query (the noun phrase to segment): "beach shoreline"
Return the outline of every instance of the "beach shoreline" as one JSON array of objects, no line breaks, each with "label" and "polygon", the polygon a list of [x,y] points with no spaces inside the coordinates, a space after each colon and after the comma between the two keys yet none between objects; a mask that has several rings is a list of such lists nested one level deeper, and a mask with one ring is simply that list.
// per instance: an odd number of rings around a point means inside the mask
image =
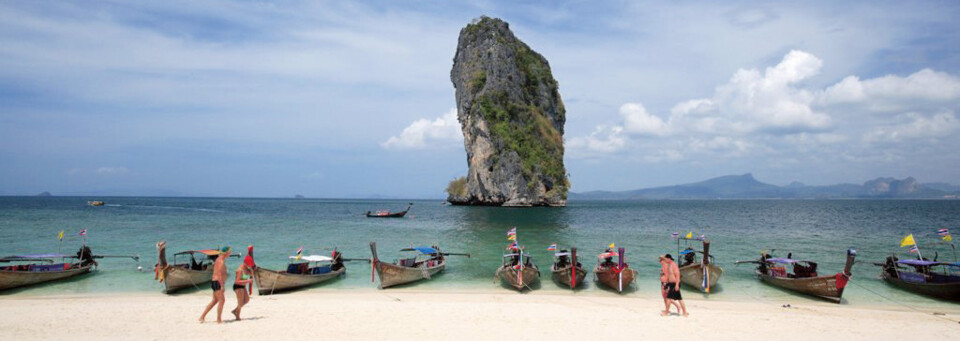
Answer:
[{"label": "beach shoreline", "polygon": [[422,291],[414,289],[393,290],[302,291],[268,296],[254,296],[244,311],[244,320],[236,322],[229,312],[236,304],[234,294],[228,291],[222,326],[215,323],[215,310],[203,325],[196,320],[209,298],[207,290],[178,295],[147,294],[141,293],[22,296],[0,296],[0,338],[22,340],[79,338],[84,339],[204,339],[230,337],[253,337],[258,339],[315,336],[356,340],[410,340],[424,338],[482,340],[507,338],[570,339],[620,337],[652,337],[657,338],[694,336],[698,339],[755,339],[773,337],[784,340],[806,340],[812,337],[848,338],[855,339],[948,337],[960,329],[960,309],[918,309],[895,305],[859,306],[795,299],[778,302],[709,300],[693,295],[686,301],[691,317],[658,316],[663,302],[653,297],[598,293],[514,292],[502,290],[466,291]]}]

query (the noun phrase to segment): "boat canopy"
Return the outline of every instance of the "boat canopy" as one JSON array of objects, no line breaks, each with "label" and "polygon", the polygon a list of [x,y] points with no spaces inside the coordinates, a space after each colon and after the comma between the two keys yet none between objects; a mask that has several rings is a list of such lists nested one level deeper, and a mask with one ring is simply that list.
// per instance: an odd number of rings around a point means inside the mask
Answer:
[{"label": "boat canopy", "polygon": [[618,253],[614,252],[606,252],[598,255],[598,258],[603,259],[603,258],[607,258],[618,257],[619,255]]},{"label": "boat canopy", "polygon": [[[310,255],[306,256],[299,257],[301,258],[299,259],[304,260],[310,262],[330,262],[334,260],[331,257],[319,255]],[[297,259],[297,257],[295,256],[289,256],[290,259]]]},{"label": "boat canopy", "polygon": [[422,246],[417,246],[419,247],[406,248],[399,250],[402,251],[417,251],[421,253],[422,254],[437,254],[438,252],[435,248]]},{"label": "boat canopy", "polygon": [[572,254],[569,252],[558,252],[553,255],[557,257],[564,256],[569,256]]},{"label": "boat canopy", "polygon": [[[504,258],[512,257],[521,255],[518,253],[513,253],[511,254],[504,254],[503,257]],[[529,254],[524,253],[523,256],[526,257],[530,257]]]},{"label": "boat canopy", "polygon": [[791,259],[785,258],[769,258],[764,261],[774,263],[789,264],[793,264],[798,262],[798,260]]},{"label": "boat canopy", "polygon": [[209,249],[205,250],[191,250],[179,252],[174,255],[193,254],[198,253],[203,254],[209,256],[218,256],[222,253],[218,250]]},{"label": "boat canopy", "polygon": [[56,253],[48,253],[44,254],[37,254],[17,255],[6,257],[4,259],[40,259],[63,258],[70,258],[75,256]]},{"label": "boat canopy", "polygon": [[680,252],[679,255],[685,255],[691,253],[695,253],[695,251],[691,249],[687,249]]},{"label": "boat canopy", "polygon": [[898,263],[907,265],[916,266],[923,266],[940,265],[941,263],[935,261],[923,260],[911,259],[907,259],[905,260],[899,260]]}]

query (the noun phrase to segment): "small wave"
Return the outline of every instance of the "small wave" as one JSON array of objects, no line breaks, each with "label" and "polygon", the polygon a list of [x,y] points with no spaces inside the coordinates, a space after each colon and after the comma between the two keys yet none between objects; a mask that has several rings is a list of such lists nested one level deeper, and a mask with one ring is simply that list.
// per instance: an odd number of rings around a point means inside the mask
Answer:
[{"label": "small wave", "polygon": [[114,205],[119,207],[120,206],[138,208],[160,209],[183,210],[195,211],[204,212],[214,212],[221,213],[226,211],[212,209],[202,208],[183,207],[171,206],[166,206],[144,205]]}]

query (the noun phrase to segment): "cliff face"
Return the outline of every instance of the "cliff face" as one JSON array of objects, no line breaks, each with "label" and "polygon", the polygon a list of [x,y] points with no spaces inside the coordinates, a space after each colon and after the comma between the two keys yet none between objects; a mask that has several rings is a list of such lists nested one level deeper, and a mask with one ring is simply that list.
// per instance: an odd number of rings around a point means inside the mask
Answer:
[{"label": "cliff face", "polygon": [[565,206],[569,184],[563,161],[563,135],[565,119],[565,110],[547,60],[513,35],[507,23],[483,16],[461,30],[450,78],[456,90],[458,117],[463,132],[469,170],[466,179],[466,190],[449,196],[448,200],[453,204],[511,206]]}]

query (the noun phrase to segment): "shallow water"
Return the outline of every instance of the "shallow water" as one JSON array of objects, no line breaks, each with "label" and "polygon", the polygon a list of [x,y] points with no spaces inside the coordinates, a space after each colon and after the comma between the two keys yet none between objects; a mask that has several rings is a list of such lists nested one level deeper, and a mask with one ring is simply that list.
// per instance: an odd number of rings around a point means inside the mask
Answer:
[{"label": "shallow water", "polygon": [[[587,266],[592,267],[595,255],[612,242],[627,248],[627,261],[640,272],[636,288],[630,295],[657,295],[657,254],[677,252],[677,242],[670,237],[672,232],[704,234],[712,241],[711,252],[726,272],[711,299],[797,302],[816,301],[759,283],[749,265],[734,266],[733,261],[757,258],[761,250],[777,250],[775,254],[818,261],[821,275],[841,271],[847,247],[859,251],[853,279],[843,295],[847,304],[860,305],[905,303],[916,307],[958,309],[960,305],[940,302],[892,288],[879,280],[879,269],[872,264],[895,252],[902,257],[910,257],[898,244],[903,235],[913,232],[925,257],[953,259],[953,251],[935,235],[939,227],[960,234],[960,201],[926,200],[753,200],[572,202],[568,207],[522,209],[444,206],[440,201],[417,201],[405,219],[376,219],[362,217],[364,211],[381,209],[402,210],[408,201],[194,198],[162,198],[0,197],[0,254],[57,252],[57,232],[66,229],[63,253],[74,253],[81,242],[78,230],[88,229],[86,242],[98,254],[139,254],[144,272],[137,272],[137,263],[126,259],[104,259],[95,274],[64,282],[4,292],[0,295],[41,295],[67,293],[158,292],[161,288],[153,281],[154,243],[166,239],[170,253],[182,250],[231,246],[237,251],[254,244],[257,264],[268,268],[284,268],[288,257],[302,244],[306,253],[327,254],[337,245],[347,258],[369,258],[369,242],[376,241],[382,260],[394,259],[401,253],[395,250],[413,245],[437,244],[449,252],[472,253],[472,258],[450,257],[447,271],[433,280],[406,287],[418,290],[479,290],[500,288],[492,279],[503,249],[508,243],[505,234],[510,227],[518,227],[519,240],[542,268],[543,280],[538,290],[565,291],[549,280],[550,256],[547,246],[556,242],[562,249],[576,244]],[[348,276],[311,290],[376,290],[370,279],[370,265],[348,262]],[[582,292],[602,294],[590,275]],[[87,200],[105,200],[107,205],[99,207],[86,206]],[[228,266],[235,268],[240,262],[232,258]],[[701,295],[685,289],[686,297]]]}]

